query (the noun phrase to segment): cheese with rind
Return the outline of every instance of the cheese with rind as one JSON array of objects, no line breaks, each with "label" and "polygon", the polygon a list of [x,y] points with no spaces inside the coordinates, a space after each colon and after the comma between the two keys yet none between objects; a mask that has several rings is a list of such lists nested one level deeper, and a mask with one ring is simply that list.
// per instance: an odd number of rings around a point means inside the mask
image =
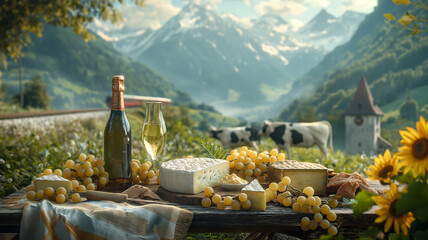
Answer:
[{"label": "cheese with rind", "polygon": [[258,181],[259,180],[254,180],[241,190],[242,193],[246,193],[247,197],[251,202],[251,209],[265,210],[266,208],[266,199],[265,192],[263,188]]},{"label": "cheese with rind", "polygon": [[45,175],[38,178],[34,180],[34,184],[36,192],[39,190],[43,190],[47,187],[51,187],[55,190],[60,187],[63,187],[67,190],[68,194],[70,192],[72,188],[71,181],[68,180],[62,177],[58,176],[54,174],[48,174],[50,175]]},{"label": "cheese with rind", "polygon": [[291,186],[300,190],[302,190],[306,187],[309,186],[313,188],[315,192],[315,195],[325,195],[328,179],[328,169],[322,165],[313,163],[305,162],[299,162],[295,160],[289,160],[285,161],[277,162],[270,165],[268,169],[268,182],[280,182],[284,176],[290,177],[291,181]]},{"label": "cheese with rind", "polygon": [[177,159],[162,163],[159,172],[159,179],[161,187],[169,191],[181,193],[194,194],[201,192],[207,187],[214,187],[219,185],[218,181],[228,174],[229,174],[229,165],[228,161],[208,158],[185,158],[183,159]]}]

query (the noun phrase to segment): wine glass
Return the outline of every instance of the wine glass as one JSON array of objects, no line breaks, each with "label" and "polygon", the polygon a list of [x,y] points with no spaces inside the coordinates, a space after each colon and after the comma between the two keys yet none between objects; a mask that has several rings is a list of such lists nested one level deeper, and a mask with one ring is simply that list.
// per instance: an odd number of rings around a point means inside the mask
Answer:
[{"label": "wine glass", "polygon": [[166,128],[161,108],[162,104],[161,102],[146,102],[146,116],[144,122],[142,134],[142,138],[144,147],[148,155],[150,155],[153,164],[156,164],[158,156],[162,151],[165,145],[166,141]]}]

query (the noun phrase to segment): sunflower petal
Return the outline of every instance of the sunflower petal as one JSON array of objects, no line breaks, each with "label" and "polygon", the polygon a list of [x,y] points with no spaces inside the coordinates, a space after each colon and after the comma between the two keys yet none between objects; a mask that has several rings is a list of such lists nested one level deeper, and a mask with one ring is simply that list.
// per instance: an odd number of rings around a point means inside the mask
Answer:
[{"label": "sunflower petal", "polygon": [[400,220],[396,219],[394,221],[394,229],[397,235],[398,234],[400,233],[399,221]]},{"label": "sunflower petal", "polygon": [[384,156],[383,156],[385,160],[390,160],[391,159],[391,155],[389,150],[387,149],[384,154]]},{"label": "sunflower petal", "polygon": [[388,232],[388,231],[391,227],[393,222],[393,218],[388,218],[386,221],[386,222],[384,226],[384,232]]}]

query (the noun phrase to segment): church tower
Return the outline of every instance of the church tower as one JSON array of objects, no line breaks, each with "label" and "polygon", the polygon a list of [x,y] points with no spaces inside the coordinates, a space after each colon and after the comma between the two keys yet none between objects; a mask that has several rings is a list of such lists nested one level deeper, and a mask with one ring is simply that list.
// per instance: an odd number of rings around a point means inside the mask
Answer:
[{"label": "church tower", "polygon": [[360,82],[354,98],[344,113],[345,117],[346,139],[346,151],[350,154],[362,153],[371,154],[381,152],[392,145],[380,136],[381,129],[381,117],[383,114],[382,110],[376,105],[367,83],[363,76]]}]

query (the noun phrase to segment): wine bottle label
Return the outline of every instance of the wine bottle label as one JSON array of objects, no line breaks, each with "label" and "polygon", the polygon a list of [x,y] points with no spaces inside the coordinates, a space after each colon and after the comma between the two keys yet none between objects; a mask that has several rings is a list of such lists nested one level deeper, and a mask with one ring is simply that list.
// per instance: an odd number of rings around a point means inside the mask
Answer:
[{"label": "wine bottle label", "polygon": [[125,109],[124,105],[124,101],[123,94],[125,90],[125,88],[124,83],[125,79],[123,75],[117,75],[112,77],[112,102],[111,109],[114,110],[123,110]]}]

